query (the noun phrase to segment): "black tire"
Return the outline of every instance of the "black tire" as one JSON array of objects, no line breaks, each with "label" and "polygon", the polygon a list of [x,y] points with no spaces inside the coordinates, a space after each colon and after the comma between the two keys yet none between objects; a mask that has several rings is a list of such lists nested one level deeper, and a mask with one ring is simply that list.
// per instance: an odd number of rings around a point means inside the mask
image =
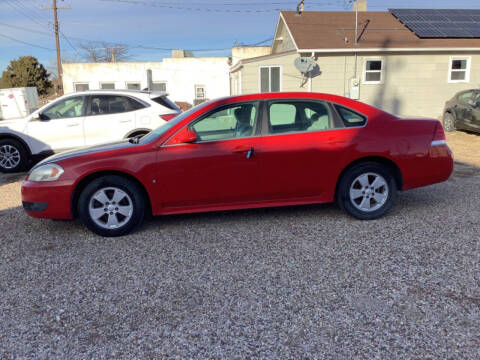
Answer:
[{"label": "black tire", "polygon": [[[145,216],[145,199],[142,190],[138,185],[124,177],[113,175],[98,178],[89,183],[83,190],[80,195],[77,206],[78,214],[86,226],[92,231],[100,236],[109,237],[115,237],[125,235],[132,231],[142,223]],[[103,203],[97,200],[102,195],[106,195],[107,202]],[[105,212],[102,216],[95,219],[92,214],[101,212]],[[127,216],[123,215],[121,209],[126,209],[132,212]],[[114,201],[116,196],[122,197],[118,204]],[[112,228],[108,226],[114,226],[115,221],[119,224]],[[112,218],[112,225],[107,224]]]},{"label": "black tire", "polygon": [[[348,214],[360,220],[371,220],[379,218],[386,214],[393,206],[397,195],[397,185],[391,170],[383,165],[373,162],[364,162],[356,165],[346,171],[340,180],[337,191],[337,202],[342,209]],[[370,186],[364,187],[361,183],[360,178],[367,181]],[[372,190],[376,178],[381,186]],[[358,208],[364,206],[365,210]],[[377,202],[377,198],[382,200]]]},{"label": "black tire", "polygon": [[443,124],[444,130],[448,132],[452,132],[456,131],[455,120],[454,116],[449,112],[446,112],[443,117]]},{"label": "black tire", "polygon": [[12,139],[0,139],[0,172],[9,173],[21,172],[27,168],[28,162],[28,154],[27,150],[23,144],[16,140]]}]

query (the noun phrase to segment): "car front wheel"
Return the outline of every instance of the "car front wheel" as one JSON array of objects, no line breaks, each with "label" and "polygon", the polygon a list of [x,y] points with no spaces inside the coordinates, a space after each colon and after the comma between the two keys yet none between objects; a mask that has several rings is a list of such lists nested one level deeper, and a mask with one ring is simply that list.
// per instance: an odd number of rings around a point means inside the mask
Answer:
[{"label": "car front wheel", "polygon": [[351,216],[361,220],[371,220],[379,218],[388,212],[393,206],[396,196],[396,185],[394,177],[389,169],[377,163],[361,163],[347,170],[342,177],[338,186],[337,201],[340,207]]},{"label": "car front wheel", "polygon": [[455,120],[453,115],[452,114],[447,112],[447,113],[444,114],[443,121],[443,126],[446,132],[452,132],[456,130],[455,124]]},{"label": "car front wheel", "polygon": [[27,165],[28,161],[27,156],[27,152],[24,146],[19,142],[13,139],[5,139],[0,141],[0,171],[6,173],[10,173],[19,172],[25,169]]},{"label": "car front wheel", "polygon": [[114,175],[99,177],[89,183],[81,193],[78,203],[78,212],[82,220],[87,227],[97,234],[106,237],[113,237],[125,235],[141,224],[145,215],[145,201],[143,193],[137,184],[123,177]]}]

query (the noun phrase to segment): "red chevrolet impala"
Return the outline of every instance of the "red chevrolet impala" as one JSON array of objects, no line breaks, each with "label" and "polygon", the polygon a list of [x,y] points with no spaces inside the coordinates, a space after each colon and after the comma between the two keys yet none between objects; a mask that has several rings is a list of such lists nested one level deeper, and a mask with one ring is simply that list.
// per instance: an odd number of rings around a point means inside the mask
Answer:
[{"label": "red chevrolet impala", "polygon": [[120,236],[128,233],[140,224],[147,212],[157,215],[331,202],[336,201],[343,210],[355,218],[366,220],[380,218],[393,206],[398,190],[406,190],[447,180],[452,172],[453,160],[440,122],[432,119],[401,119],[368,105],[339,96],[314,93],[269,93],[222,98],[202,104],[184,113],[143,137],[59,154],[46,159],[32,169],[22,187],[23,206],[29,215],[40,218],[69,219],[79,216],[90,230],[104,236]]}]

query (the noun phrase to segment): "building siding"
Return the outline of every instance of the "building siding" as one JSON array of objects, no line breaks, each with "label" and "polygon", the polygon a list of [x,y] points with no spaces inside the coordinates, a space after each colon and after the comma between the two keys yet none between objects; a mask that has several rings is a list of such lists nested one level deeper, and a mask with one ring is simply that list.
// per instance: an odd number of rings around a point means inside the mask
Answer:
[{"label": "building siding", "polygon": [[[276,38],[273,43],[272,50],[272,54],[274,54],[292,50],[295,50],[296,48],[294,43],[283,20],[280,19],[276,33]],[[280,41],[276,39],[282,38],[283,39]]]},{"label": "building siding", "polygon": [[114,63],[68,63],[63,65],[63,80],[65,93],[75,92],[74,83],[88,83],[90,90],[99,89],[102,82],[114,82],[116,89],[127,89],[127,82],[140,82],[142,90],[147,87],[147,77],[146,73],[148,69],[152,69],[152,77],[154,82],[166,82],[167,92],[172,100],[186,102],[192,104],[195,98],[195,85],[201,85],[205,86],[207,98],[211,99],[230,95],[229,77],[230,59],[226,57],[196,58],[164,58],[162,62]]},{"label": "building siding", "polygon": [[[356,77],[360,79],[360,101],[364,102],[401,116],[417,116],[440,117],[445,102],[453,96],[456,92],[467,89],[480,87],[480,48],[478,53],[441,52],[433,53],[410,52],[388,53],[372,53],[357,55]],[[350,79],[355,77],[355,54],[339,54],[323,54],[316,59],[320,69],[320,74],[312,79],[311,90],[315,92],[323,92],[346,96],[349,92]],[[281,91],[309,91],[308,82],[301,88],[302,76],[294,66],[294,60],[300,54],[286,54],[288,55],[243,63],[242,74],[242,93],[254,93],[259,92],[259,67],[279,65],[282,69]],[[451,57],[471,57],[470,77],[469,82],[456,83],[448,83],[450,61]],[[369,58],[381,58],[384,66],[384,75],[382,84],[366,84],[364,80],[365,61]]]}]

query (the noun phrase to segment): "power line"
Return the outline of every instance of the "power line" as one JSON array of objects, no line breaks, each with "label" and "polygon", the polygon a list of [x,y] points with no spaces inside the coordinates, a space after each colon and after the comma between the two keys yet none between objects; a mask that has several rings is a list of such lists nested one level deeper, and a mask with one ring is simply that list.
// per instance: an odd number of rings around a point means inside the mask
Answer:
[{"label": "power line", "polygon": [[34,47],[40,48],[46,50],[53,51],[57,51],[54,49],[45,47],[38,45],[32,44],[18,39],[10,37],[6,35],[2,34],[0,34],[0,36],[16,42],[22,43],[26,45],[28,45]]},{"label": "power line", "polygon": [[[270,13],[273,11],[280,11],[285,10],[280,8],[264,9],[241,9],[243,10],[235,9],[217,9],[206,7],[178,6],[177,4],[171,5],[167,5],[167,3],[162,4],[137,0],[98,0],[105,2],[113,2],[129,4],[140,5],[155,7],[170,9],[175,10],[183,10],[203,12],[233,13],[247,13],[251,14],[260,13]],[[338,2],[330,2],[328,3],[323,3],[319,6],[339,6]],[[204,5],[199,3],[198,6],[202,6]]]},{"label": "power line", "polygon": [[51,36],[51,32],[48,32],[34,29],[22,27],[21,26],[13,25],[1,22],[0,21],[0,25],[3,26],[9,27],[14,29],[26,31],[32,33],[40,34],[45,35]]},{"label": "power line", "polygon": [[37,25],[39,25],[43,27],[47,26],[48,27],[49,26],[41,22],[33,16],[27,12],[24,10],[26,10],[21,4],[21,3],[14,2],[13,0],[6,0],[6,4],[19,13],[24,16]]}]

